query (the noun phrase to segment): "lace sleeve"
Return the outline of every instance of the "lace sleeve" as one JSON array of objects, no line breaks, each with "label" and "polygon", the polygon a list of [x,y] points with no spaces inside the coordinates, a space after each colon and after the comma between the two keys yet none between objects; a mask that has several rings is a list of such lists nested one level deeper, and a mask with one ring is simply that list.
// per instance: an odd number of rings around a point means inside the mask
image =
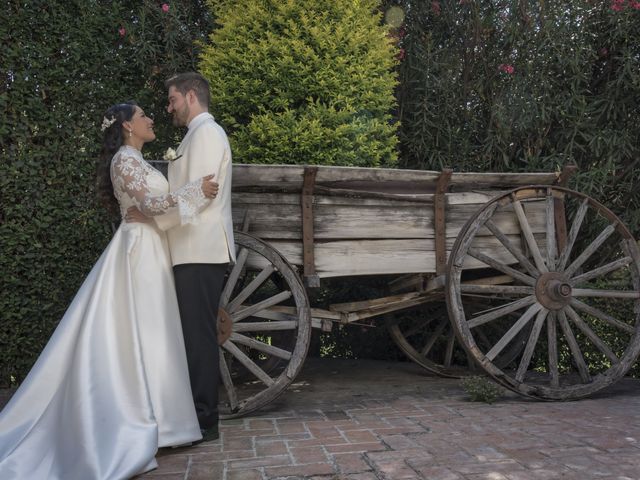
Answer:
[{"label": "lace sleeve", "polygon": [[147,178],[150,172],[141,161],[133,156],[122,155],[113,160],[112,171],[112,180],[114,187],[129,196],[141,212],[148,217],[158,216],[177,208],[182,225],[189,223],[193,224],[197,223],[197,214],[208,202],[202,191],[201,184],[201,179],[188,183],[179,189],[162,195],[151,195],[147,183]]}]

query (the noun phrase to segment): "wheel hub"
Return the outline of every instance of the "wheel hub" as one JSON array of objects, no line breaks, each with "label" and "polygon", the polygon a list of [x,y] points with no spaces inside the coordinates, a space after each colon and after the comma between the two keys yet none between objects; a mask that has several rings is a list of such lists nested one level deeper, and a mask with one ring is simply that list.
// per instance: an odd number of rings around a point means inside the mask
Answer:
[{"label": "wheel hub", "polygon": [[559,310],[570,303],[572,296],[572,288],[570,284],[563,274],[556,272],[550,272],[540,275],[535,286],[535,291],[538,302],[546,308],[550,310]]}]

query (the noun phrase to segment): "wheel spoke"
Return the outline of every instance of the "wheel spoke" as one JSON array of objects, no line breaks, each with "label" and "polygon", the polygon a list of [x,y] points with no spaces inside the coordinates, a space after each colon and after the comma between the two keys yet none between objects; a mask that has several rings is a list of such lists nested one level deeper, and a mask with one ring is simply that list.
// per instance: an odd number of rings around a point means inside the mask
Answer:
[{"label": "wheel spoke", "polygon": [[538,312],[533,328],[532,328],[515,377],[517,381],[522,382],[528,369],[532,357],[543,325],[548,313],[547,309],[543,309]]},{"label": "wheel spoke", "polygon": [[230,406],[231,410],[234,411],[237,409],[238,405],[237,395],[236,390],[231,377],[223,352],[221,351],[219,356],[220,372],[221,378],[226,391]]},{"label": "wheel spoke", "polygon": [[572,295],[575,297],[594,297],[607,298],[630,299],[640,299],[640,291],[618,290],[611,290],[589,289],[580,289],[576,288],[572,290]]},{"label": "wheel spoke", "polygon": [[502,272],[526,285],[534,286],[536,282],[534,278],[516,270],[486,255],[474,248],[469,248],[468,253],[473,257],[491,267]]},{"label": "wheel spoke", "polygon": [[571,227],[567,243],[559,258],[556,266],[558,271],[562,271],[565,267],[576,239],[588,207],[588,199],[585,197],[577,212]]},{"label": "wheel spoke", "polygon": [[241,322],[233,324],[233,332],[263,332],[287,330],[292,330],[298,327],[298,321],[273,321],[271,322]]},{"label": "wheel spoke", "polygon": [[280,321],[282,320],[286,321],[298,319],[295,307],[291,307],[291,313],[283,310],[279,310],[280,307],[274,307],[257,312],[256,312],[251,316],[264,319]]},{"label": "wheel spoke", "polygon": [[486,323],[502,317],[508,314],[530,305],[536,301],[535,297],[532,295],[527,297],[526,297],[497,308],[474,318],[468,321],[469,328],[473,328]]},{"label": "wheel spoke", "polygon": [[598,249],[615,230],[615,224],[611,224],[598,235],[598,236],[565,270],[565,276],[571,277],[579,267],[595,253]]},{"label": "wheel spoke", "polygon": [[248,249],[243,247],[239,252],[236,258],[236,262],[228,278],[220,298],[220,308],[225,308],[234,289],[245,263],[249,253]]},{"label": "wheel spoke", "polygon": [[607,274],[618,270],[627,266],[632,262],[632,258],[628,256],[622,258],[615,261],[609,263],[605,265],[594,269],[572,278],[570,281],[571,285],[577,285],[599,277],[603,276]]},{"label": "wheel spoke", "polygon": [[439,339],[443,332],[449,322],[448,318],[444,317],[430,336],[423,348],[419,351],[422,356],[427,356],[428,353],[435,344],[435,342]]},{"label": "wheel spoke", "polygon": [[532,231],[521,203],[514,195],[513,200],[513,206],[524,237],[534,259],[535,264],[540,272],[545,273],[549,271],[541,255],[539,248]]},{"label": "wheel spoke", "polygon": [[234,313],[231,315],[234,323],[239,321],[252,315],[261,310],[264,310],[281,302],[291,297],[292,293],[288,290],[279,293],[273,296],[255,304],[247,307]]},{"label": "wheel spoke", "polygon": [[221,346],[230,353],[245,367],[267,386],[271,386],[275,383],[273,379],[256,364],[233,343],[229,340]]},{"label": "wheel spoke", "polygon": [[557,328],[556,313],[551,311],[547,319],[547,328],[548,350],[548,363],[550,378],[550,385],[553,387],[559,387],[558,357],[557,348]]},{"label": "wheel spoke", "polygon": [[585,383],[591,382],[591,377],[587,366],[578,344],[567,320],[565,312],[562,310],[558,310],[558,318],[561,328],[566,339],[582,380]]},{"label": "wheel spoke", "polygon": [[534,293],[534,288],[530,286],[520,286],[498,285],[484,285],[462,284],[461,283],[460,288],[461,293],[467,293],[471,294],[475,293],[484,294],[498,294],[521,295],[530,295]]},{"label": "wheel spoke", "polygon": [[233,332],[229,339],[235,342],[269,354],[283,359],[288,360],[292,357],[292,353],[290,352],[257,340],[240,334],[236,332]]},{"label": "wheel spoke", "polygon": [[537,312],[544,308],[538,303],[533,303],[525,312],[512,326],[505,334],[491,349],[486,355],[489,360],[493,361],[497,356],[517,334],[530,320]]},{"label": "wheel spoke", "polygon": [[227,312],[232,313],[258,288],[262,285],[275,269],[272,264],[268,264],[233,300],[228,305]]},{"label": "wheel spoke", "polygon": [[419,323],[411,328],[405,332],[401,332],[404,337],[408,338],[414,335],[422,330],[428,325],[432,322],[433,318],[430,318],[425,321]]},{"label": "wheel spoke", "polygon": [[546,207],[546,237],[547,259],[547,265],[550,270],[555,270],[556,258],[557,254],[556,241],[555,222],[556,218],[555,213],[555,199],[552,195],[552,190],[547,188]]},{"label": "wheel spoke", "polygon": [[452,328],[448,334],[446,347],[444,361],[444,365],[448,368],[450,368],[452,364],[454,346],[456,337],[455,338],[455,333]]},{"label": "wheel spoke", "polygon": [[509,239],[490,219],[484,224],[502,244],[520,263],[532,276],[537,277],[539,273],[535,267],[524,255],[519,248],[514,245]]},{"label": "wheel spoke", "polygon": [[619,363],[619,359],[603,340],[598,337],[597,335],[571,307],[567,306],[565,309],[567,314],[578,328],[582,331],[584,335],[588,337],[595,346],[614,364]]},{"label": "wheel spoke", "polygon": [[[490,219],[493,214],[498,207],[498,203],[494,203],[485,210],[478,215],[474,223],[479,226],[482,225]],[[462,253],[467,251],[474,239],[474,236],[470,236],[464,240],[459,247],[458,251]],[[457,257],[453,258],[452,265],[456,268],[462,268],[466,254],[455,256]]]},{"label": "wheel spoke", "polygon": [[632,334],[635,332],[635,328],[631,325],[625,323],[605,313],[600,310],[574,298],[571,301],[571,305],[587,314],[591,315],[598,318],[603,321],[617,328],[630,334]]}]

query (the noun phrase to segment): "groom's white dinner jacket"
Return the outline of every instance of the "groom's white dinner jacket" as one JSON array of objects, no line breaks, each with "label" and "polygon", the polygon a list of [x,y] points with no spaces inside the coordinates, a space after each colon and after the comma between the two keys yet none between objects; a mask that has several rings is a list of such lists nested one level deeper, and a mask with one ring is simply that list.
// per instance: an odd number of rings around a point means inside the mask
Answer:
[{"label": "groom's white dinner jacket", "polygon": [[220,186],[216,197],[198,213],[197,224],[180,225],[179,214],[175,211],[169,214],[153,217],[160,229],[167,231],[171,256],[173,265],[192,263],[223,263],[235,261],[235,255],[231,203],[232,158],[230,146],[225,132],[214,120],[210,113],[201,113],[190,121],[188,131],[176,152],[179,157],[168,165],[168,181],[172,192],[190,182],[213,173],[214,179]]}]

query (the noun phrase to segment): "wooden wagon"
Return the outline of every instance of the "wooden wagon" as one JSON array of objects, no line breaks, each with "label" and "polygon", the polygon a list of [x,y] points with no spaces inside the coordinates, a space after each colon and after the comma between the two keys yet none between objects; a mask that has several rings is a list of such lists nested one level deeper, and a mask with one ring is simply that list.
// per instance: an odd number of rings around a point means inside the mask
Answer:
[{"label": "wooden wagon", "polygon": [[[441,375],[458,375],[461,368],[481,369],[504,386],[526,396],[552,400],[582,398],[620,379],[634,363],[640,350],[640,252],[632,234],[614,214],[593,199],[563,187],[572,169],[549,173],[466,173],[336,167],[233,165],[233,210],[236,233],[237,262],[230,269],[222,297],[219,324],[222,417],[240,416],[266,405],[285,390],[300,371],[308,349],[312,327],[330,331],[333,324],[347,324],[384,315],[394,341],[412,360]],[[345,277],[351,282],[368,275],[385,275],[389,280],[389,295],[319,309],[309,305],[306,288],[318,287],[322,278]]]}]

